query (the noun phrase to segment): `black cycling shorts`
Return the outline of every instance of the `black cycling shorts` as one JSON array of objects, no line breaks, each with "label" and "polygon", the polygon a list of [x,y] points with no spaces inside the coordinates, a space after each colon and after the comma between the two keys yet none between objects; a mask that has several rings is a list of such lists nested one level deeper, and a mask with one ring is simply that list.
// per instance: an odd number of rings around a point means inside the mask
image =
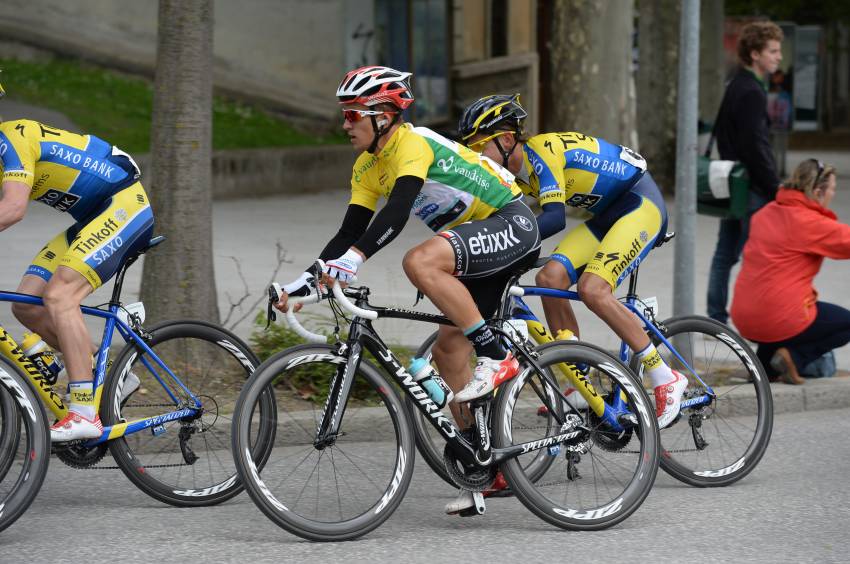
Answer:
[{"label": "black cycling shorts", "polygon": [[494,314],[498,306],[507,281],[516,270],[529,267],[538,258],[541,242],[535,215],[522,200],[515,200],[485,219],[465,223],[437,234],[451,243],[455,256],[455,270],[453,274],[468,288],[485,320]]}]

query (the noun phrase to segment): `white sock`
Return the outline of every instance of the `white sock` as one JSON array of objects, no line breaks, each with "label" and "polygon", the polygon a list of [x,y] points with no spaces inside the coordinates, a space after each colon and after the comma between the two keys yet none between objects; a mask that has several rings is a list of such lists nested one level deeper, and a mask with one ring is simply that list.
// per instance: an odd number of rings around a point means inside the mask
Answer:
[{"label": "white sock", "polygon": [[675,376],[670,368],[664,362],[654,345],[651,343],[636,355],[643,365],[645,374],[649,376],[654,388],[666,384],[675,380]]},{"label": "white sock", "polygon": [[98,412],[94,401],[93,385],[93,381],[78,381],[69,383],[70,399],[69,411],[72,411],[92,421]]}]

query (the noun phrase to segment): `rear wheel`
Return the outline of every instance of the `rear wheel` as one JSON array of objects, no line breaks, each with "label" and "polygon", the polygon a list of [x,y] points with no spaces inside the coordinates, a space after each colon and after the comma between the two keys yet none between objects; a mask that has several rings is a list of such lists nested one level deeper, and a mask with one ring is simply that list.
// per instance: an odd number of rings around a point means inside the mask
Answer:
[{"label": "rear wheel", "polygon": [[0,461],[5,469],[0,479],[0,531],[9,526],[23,514],[33,501],[42,484],[48,468],[50,453],[50,436],[45,412],[35,392],[20,371],[7,359],[0,357],[0,420],[0,442],[4,449],[0,454],[4,458]]},{"label": "rear wheel", "polygon": [[[537,363],[544,373],[558,371],[557,364],[579,365],[597,395],[603,398],[608,407],[615,401],[622,402],[614,420],[619,422],[616,427],[606,423],[586,405],[566,410],[561,419],[564,425],[540,425],[541,411],[551,416],[551,409],[542,401],[544,389],[551,389],[551,380],[527,364],[522,365],[519,375],[502,386],[497,394],[492,426],[495,446],[503,449],[521,445],[524,453],[502,462],[500,467],[518,499],[536,515],[559,527],[575,530],[593,530],[607,528],[624,520],[642,504],[652,487],[658,466],[657,426],[652,406],[634,375],[626,366],[601,349],[584,343],[559,341],[540,347]],[[543,476],[533,476],[527,470],[529,461],[545,455],[550,462]]]},{"label": "rear wheel", "polygon": [[[203,404],[199,416],[161,422],[139,431],[110,440],[109,446],[116,463],[133,483],[155,499],[177,506],[205,506],[222,502],[238,494],[242,489],[231,454],[231,420],[239,392],[259,362],[246,344],[227,330],[205,322],[189,320],[164,323],[150,330],[148,345],[183,384],[178,384],[142,349],[131,343],[121,352],[110,373],[105,388],[100,412],[105,425],[120,427],[122,423],[170,413],[194,405],[187,389]],[[252,441],[253,451],[261,465],[271,446],[273,426],[268,425],[257,429]],[[265,393],[257,408],[268,413],[274,413],[273,396]]]},{"label": "rear wheel", "polygon": [[[772,433],[773,415],[772,396],[768,379],[763,367],[747,343],[728,326],[701,315],[667,319],[662,324],[667,330],[665,336],[688,365],[674,355],[672,350],[654,337],[653,342],[667,365],[686,376],[690,381],[683,400],[703,397],[709,385],[716,396],[710,404],[683,409],[679,419],[660,432],[661,452],[660,465],[668,474],[690,485],[706,487],[726,486],[740,480],[754,469],[766,451]],[[632,366],[638,374],[642,368],[638,360],[632,359]],[[686,367],[691,366],[699,379]]]}]

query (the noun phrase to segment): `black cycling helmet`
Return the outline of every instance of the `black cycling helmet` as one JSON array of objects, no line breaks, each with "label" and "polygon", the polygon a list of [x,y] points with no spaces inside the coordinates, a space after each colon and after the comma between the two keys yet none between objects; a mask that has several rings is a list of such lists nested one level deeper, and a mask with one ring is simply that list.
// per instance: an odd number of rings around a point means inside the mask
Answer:
[{"label": "black cycling helmet", "polygon": [[477,134],[490,134],[497,131],[511,131],[518,133],[522,131],[523,120],[527,117],[527,111],[520,105],[519,94],[508,95],[498,94],[481,98],[467,107],[460,119],[458,127],[461,138],[464,142]]}]

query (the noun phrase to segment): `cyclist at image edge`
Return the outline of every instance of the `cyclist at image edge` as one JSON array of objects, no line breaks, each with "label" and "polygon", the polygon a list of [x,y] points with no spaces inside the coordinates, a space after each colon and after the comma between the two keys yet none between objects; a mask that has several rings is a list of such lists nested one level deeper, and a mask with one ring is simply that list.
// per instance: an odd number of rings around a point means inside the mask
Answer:
[{"label": "cyclist at image edge", "polygon": [[[687,379],[666,365],[636,318],[612,293],[622,281],[647,255],[666,228],[667,216],[664,201],[641,156],[628,148],[576,132],[546,133],[527,138],[523,135],[523,123],[527,113],[520,103],[518,95],[494,95],[479,99],[466,109],[459,123],[460,136],[470,148],[500,162],[514,174],[522,190],[539,201],[543,211],[537,218],[542,239],[547,238],[563,230],[566,224],[565,206],[579,207],[594,215],[591,219],[567,232],[552,254],[552,258],[537,274],[536,283],[541,286],[566,289],[577,283],[579,296],[589,309],[604,321],[637,355],[653,383],[659,428],[668,426],[678,416],[682,396],[687,386]],[[554,335],[565,328],[578,335],[578,325],[569,300],[543,297],[542,304],[550,330]]]},{"label": "cyclist at image edge", "polygon": [[[343,127],[356,151],[361,153],[353,168],[350,202],[340,229],[318,256],[325,261],[324,283],[350,282],[365,261],[396,238],[411,214],[423,220],[437,234],[406,252],[402,265],[408,277],[456,326],[442,326],[432,350],[438,369],[456,395],[450,407],[462,430],[469,427],[458,404],[486,395],[517,372],[518,362],[506,352],[484,320],[494,315],[511,272],[519,266],[531,266],[539,253],[540,239],[533,213],[522,201],[522,194],[510,173],[488,159],[428,129],[403,122],[401,112],[414,101],[409,84],[410,73],[376,65],[353,70],[344,77],[336,93],[344,115]],[[315,272],[308,270],[284,288],[284,295],[275,307],[286,312],[288,296],[306,295]],[[446,506],[452,514],[472,505],[472,493],[462,491],[458,504]],[[470,375],[469,358],[474,348],[478,363]],[[388,201],[376,214],[378,200],[383,196]]]},{"label": "cyclist at image edge", "polygon": [[0,231],[6,230],[24,217],[30,200],[37,200],[71,216],[76,222],[52,238],[37,254],[23,276],[16,291],[43,297],[45,307],[16,303],[12,305],[13,314],[24,326],[37,333],[53,348],[62,352],[69,378],[70,402],[68,415],[51,427],[51,439],[55,442],[96,438],[103,433],[93,387],[92,354],[96,349],[92,343],[80,309],[80,302],[115,274],[123,258],[147,244],[152,233],[154,220],[146,193],[139,181],[140,171],[129,155],[93,135],[80,135],[24,119],[0,122],[0,173],[2,177],[2,198],[0,202]]}]

